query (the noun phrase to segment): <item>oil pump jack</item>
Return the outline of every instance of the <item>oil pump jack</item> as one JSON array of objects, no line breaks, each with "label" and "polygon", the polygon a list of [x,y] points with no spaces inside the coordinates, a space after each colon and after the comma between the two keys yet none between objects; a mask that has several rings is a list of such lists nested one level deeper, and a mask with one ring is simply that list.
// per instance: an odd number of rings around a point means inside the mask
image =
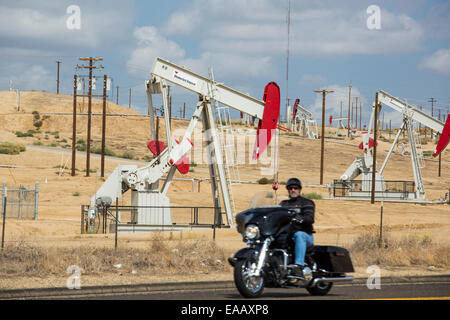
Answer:
[{"label": "oil pump jack", "polygon": [[[440,139],[436,148],[436,152],[432,155],[435,157],[444,150],[450,140],[450,117],[448,114],[445,125],[441,121],[430,116],[415,107],[400,99],[391,95],[384,91],[380,90],[377,95],[379,103],[387,106],[399,112],[402,116],[402,124],[379,171],[375,173],[375,185],[376,197],[385,198],[391,198],[403,200],[425,200],[425,193],[424,186],[420,169],[424,167],[423,156],[420,149],[420,140],[417,133],[413,126],[413,121],[418,122],[440,133]],[[362,141],[359,147],[364,153],[364,157],[358,157],[340,178],[340,181],[335,181],[334,186],[339,185],[349,191],[348,196],[362,197],[365,198],[370,197],[372,182],[372,172],[377,169],[373,167],[373,157],[374,143],[373,134],[370,133],[375,111],[375,104],[373,105],[368,131],[362,134]],[[390,189],[383,176],[383,172],[403,130],[407,132],[411,156],[411,162],[413,171],[415,190],[396,187]],[[362,181],[357,183],[354,179],[362,174]]]},{"label": "oil pump jack", "polygon": [[[204,137],[207,145],[209,161],[208,161],[214,207],[217,208],[214,217],[214,224],[222,225],[222,217],[220,195],[221,195],[228,225],[234,228],[234,218],[230,201],[230,189],[225,173],[220,142],[217,136],[211,101],[217,102],[259,119],[253,154],[253,159],[257,160],[267,147],[277,126],[280,109],[280,93],[278,85],[274,82],[268,83],[265,88],[262,101],[228,87],[223,84],[195,73],[185,68],[160,58],[155,58],[151,72],[151,80],[146,81],[146,86],[153,140],[148,143],[148,148],[154,153],[154,159],[146,165],[139,168],[135,165],[119,165],[91,199],[90,210],[94,210],[109,200],[121,198],[124,192],[131,189],[131,200],[132,206],[136,206],[134,213],[133,222],[137,225],[172,225],[169,199],[166,195],[176,170],[183,174],[189,172],[189,160],[188,155],[193,145],[191,136],[196,125],[201,118],[203,126]],[[199,99],[186,131],[180,142],[172,138],[169,121],[167,86],[167,82],[180,86],[197,94]],[[161,94],[163,103],[167,145],[160,141],[156,141],[153,125],[152,98],[154,94]],[[159,189],[159,182],[166,174],[165,181],[161,189]]]},{"label": "oil pump jack", "polygon": [[297,98],[291,111],[289,105],[287,113],[287,127],[294,132],[299,132],[302,136],[307,137],[311,139],[318,139],[318,130],[316,121],[312,113],[300,105],[300,99]]}]

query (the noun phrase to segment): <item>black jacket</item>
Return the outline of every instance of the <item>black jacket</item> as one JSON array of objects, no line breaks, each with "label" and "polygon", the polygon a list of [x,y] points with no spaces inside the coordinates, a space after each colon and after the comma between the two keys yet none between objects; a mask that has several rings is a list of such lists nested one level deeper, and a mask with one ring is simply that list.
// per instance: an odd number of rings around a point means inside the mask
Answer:
[{"label": "black jacket", "polygon": [[299,220],[303,219],[303,223],[299,224],[292,223],[292,232],[303,231],[309,234],[316,233],[313,229],[314,218],[315,210],[315,205],[313,201],[309,199],[305,198],[301,196],[296,197],[298,198],[287,199],[289,200],[284,200],[279,204],[283,207],[294,207],[301,208],[301,213],[296,215],[296,218]]}]

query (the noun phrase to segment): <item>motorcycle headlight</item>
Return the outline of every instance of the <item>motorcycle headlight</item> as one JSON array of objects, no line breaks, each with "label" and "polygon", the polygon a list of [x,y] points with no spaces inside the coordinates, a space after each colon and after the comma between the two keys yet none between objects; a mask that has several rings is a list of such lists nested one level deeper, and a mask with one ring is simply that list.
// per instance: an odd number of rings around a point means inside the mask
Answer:
[{"label": "motorcycle headlight", "polygon": [[260,233],[258,226],[252,224],[247,226],[245,232],[245,236],[250,240],[251,240],[255,239],[259,237]]}]

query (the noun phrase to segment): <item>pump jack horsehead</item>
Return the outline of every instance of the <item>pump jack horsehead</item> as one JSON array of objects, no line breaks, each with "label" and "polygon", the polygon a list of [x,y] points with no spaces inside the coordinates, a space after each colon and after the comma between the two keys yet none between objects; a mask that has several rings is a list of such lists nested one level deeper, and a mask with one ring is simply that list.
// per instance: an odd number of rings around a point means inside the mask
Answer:
[{"label": "pump jack horsehead", "polygon": [[[103,198],[118,199],[127,189],[132,189],[132,204],[139,206],[164,206],[161,212],[149,211],[149,209],[137,209],[137,219],[136,224],[158,225],[165,224],[172,225],[169,200],[166,196],[168,188],[176,170],[185,175],[189,170],[189,160],[188,155],[193,145],[191,137],[197,123],[201,117],[205,139],[212,152],[208,152],[212,194],[214,198],[214,207],[220,209],[215,212],[215,223],[221,224],[220,200],[219,196],[220,190],[229,227],[234,227],[234,220],[230,198],[230,192],[224,167],[220,142],[217,137],[211,101],[212,100],[247,114],[260,120],[259,121],[253,153],[253,159],[258,159],[268,146],[277,127],[280,108],[280,91],[278,85],[274,82],[269,82],[265,88],[262,101],[245,94],[165,60],[156,57],[151,72],[151,80],[146,81],[146,86],[150,118],[152,139],[147,146],[154,155],[154,159],[143,167],[126,165],[118,166],[97,192],[91,199],[91,208],[97,207]],[[173,138],[170,130],[169,107],[166,80],[198,94],[199,98],[196,108],[183,137],[179,142]],[[157,141],[153,125],[154,116],[152,104],[152,94],[161,94],[163,103],[167,142]],[[159,180],[166,175],[164,184],[159,191]],[[152,217],[163,216],[163,220]]]}]

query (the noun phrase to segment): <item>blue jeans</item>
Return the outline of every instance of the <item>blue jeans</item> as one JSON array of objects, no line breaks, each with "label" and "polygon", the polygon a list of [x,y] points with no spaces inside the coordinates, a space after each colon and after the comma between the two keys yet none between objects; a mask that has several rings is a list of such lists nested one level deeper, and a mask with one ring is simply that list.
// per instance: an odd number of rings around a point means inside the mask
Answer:
[{"label": "blue jeans", "polygon": [[307,248],[311,246],[313,246],[314,237],[312,235],[302,231],[298,231],[293,234],[293,239],[295,242],[295,261],[294,263],[298,265],[304,265],[304,261]]}]

